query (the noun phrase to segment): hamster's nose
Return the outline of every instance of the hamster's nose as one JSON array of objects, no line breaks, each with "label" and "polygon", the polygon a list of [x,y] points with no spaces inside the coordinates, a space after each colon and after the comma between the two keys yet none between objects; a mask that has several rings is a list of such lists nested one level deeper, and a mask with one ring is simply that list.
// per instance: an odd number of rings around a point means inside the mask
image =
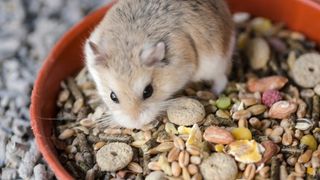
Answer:
[{"label": "hamster's nose", "polygon": [[141,112],[140,114],[140,110],[139,106],[131,106],[128,110],[128,115],[134,120],[138,120],[140,116]]}]

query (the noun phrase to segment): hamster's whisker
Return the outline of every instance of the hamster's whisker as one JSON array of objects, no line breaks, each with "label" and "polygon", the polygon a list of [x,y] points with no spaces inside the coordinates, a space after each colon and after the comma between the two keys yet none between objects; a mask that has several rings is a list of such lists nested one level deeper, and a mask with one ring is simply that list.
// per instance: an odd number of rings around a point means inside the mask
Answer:
[{"label": "hamster's whisker", "polygon": [[105,112],[104,113],[100,118],[95,120],[95,126],[101,128],[112,127],[116,127],[116,125],[114,121],[112,119],[112,113],[109,111]]},{"label": "hamster's whisker", "polygon": [[108,116],[104,116],[97,119],[94,121],[98,121],[102,119],[109,118],[112,116],[110,115]]}]

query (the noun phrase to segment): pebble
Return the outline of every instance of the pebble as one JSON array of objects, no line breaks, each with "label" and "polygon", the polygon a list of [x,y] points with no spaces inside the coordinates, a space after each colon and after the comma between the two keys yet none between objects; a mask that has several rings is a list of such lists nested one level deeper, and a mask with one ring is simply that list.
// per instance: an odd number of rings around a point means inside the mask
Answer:
[{"label": "pebble", "polygon": [[168,107],[167,113],[169,121],[177,125],[186,126],[192,125],[200,122],[204,119],[205,115],[205,110],[203,105],[198,101],[194,99],[188,98],[177,98],[174,103]]},{"label": "pebble", "polygon": [[316,53],[307,53],[302,55],[301,55],[297,60],[294,65],[292,71],[293,78],[296,83],[302,87],[308,88],[311,87],[315,87],[319,82],[320,84],[320,54]]},{"label": "pebble", "polygon": [[36,180],[40,180],[49,179],[48,174],[46,170],[46,169],[45,165],[41,164],[39,164],[35,166],[33,170],[34,178]]},{"label": "pebble", "polygon": [[116,171],[121,169],[127,166],[131,161],[133,156],[133,152],[131,147],[124,143],[113,142],[115,143],[110,143],[104,146],[100,149],[98,151],[96,155],[96,159],[97,163],[101,169],[101,170],[106,171]]},{"label": "pebble", "polygon": [[215,153],[203,160],[203,161],[200,165],[200,169],[202,176],[203,174],[204,179],[219,180],[225,180],[236,179],[236,177],[238,172],[238,168],[236,163],[234,159],[228,155],[223,153]]}]

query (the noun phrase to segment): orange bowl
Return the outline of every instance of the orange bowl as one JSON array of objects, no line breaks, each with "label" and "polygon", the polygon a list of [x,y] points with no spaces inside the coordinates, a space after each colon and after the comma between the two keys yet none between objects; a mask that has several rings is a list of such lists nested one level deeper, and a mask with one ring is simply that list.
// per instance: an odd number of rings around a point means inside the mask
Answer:
[{"label": "orange bowl", "polygon": [[[38,75],[32,94],[32,101],[30,110],[31,116],[31,125],[40,151],[58,179],[74,179],[71,174],[67,171],[59,161],[57,152],[54,147],[51,138],[52,135],[53,121],[48,119],[56,117],[56,100],[60,87],[60,82],[78,72],[83,66],[84,59],[82,50],[84,42],[97,23],[101,20],[104,15],[110,8],[114,2],[113,2],[97,10],[86,17],[79,23],[72,28],[62,37],[49,54],[44,63]],[[313,1],[305,0],[231,0],[227,0],[232,12],[245,11],[250,13],[255,16],[261,16],[269,18],[275,21],[281,21],[286,23],[289,28],[303,33],[309,38],[320,44],[320,5]]]}]

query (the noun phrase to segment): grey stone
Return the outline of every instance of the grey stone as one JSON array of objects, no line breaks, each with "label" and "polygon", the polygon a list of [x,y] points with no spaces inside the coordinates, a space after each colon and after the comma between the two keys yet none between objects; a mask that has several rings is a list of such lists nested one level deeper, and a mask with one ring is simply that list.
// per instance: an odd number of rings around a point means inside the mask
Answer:
[{"label": "grey stone", "polygon": [[36,180],[41,180],[48,179],[48,173],[47,173],[45,165],[41,164],[37,164],[34,168],[33,170],[34,178]]},{"label": "grey stone", "polygon": [[4,118],[3,116],[0,120],[0,129],[4,130],[5,132],[10,133],[12,132],[11,128],[12,126],[13,118],[6,116]]},{"label": "grey stone", "polygon": [[5,59],[13,56],[18,49],[20,45],[20,41],[16,39],[0,39],[1,42],[5,42],[4,43],[0,43],[0,60],[3,59]]},{"label": "grey stone", "polygon": [[[29,44],[32,46],[31,52],[31,56],[39,60],[43,60],[46,56],[50,49],[62,34],[66,31],[67,27],[65,24],[62,24],[55,20],[43,18],[39,18],[37,22],[35,29],[35,31],[31,33],[28,39]],[[50,36],[47,35],[50,34]]]},{"label": "grey stone", "polygon": [[7,107],[10,101],[10,97],[8,96],[6,96],[2,98],[1,97],[0,106],[4,108]]},{"label": "grey stone", "polygon": [[52,1],[44,0],[38,0],[43,6],[43,7],[40,11],[41,16],[49,16],[60,12],[61,10],[65,5],[65,2],[67,1],[61,0],[50,0]]},{"label": "grey stone", "polygon": [[36,143],[33,141],[29,150],[23,158],[18,170],[19,174],[19,176],[25,179],[29,178],[32,176],[33,168],[40,157],[40,152],[38,151]]},{"label": "grey stone", "polygon": [[7,133],[0,129],[0,167],[2,167],[4,165],[5,161],[5,160],[6,144],[8,140],[8,136]]},{"label": "grey stone", "polygon": [[27,107],[22,107],[24,108],[20,108],[19,115],[18,114],[19,118],[20,118],[28,120],[30,119],[30,115],[29,110]]},{"label": "grey stone", "polygon": [[13,168],[3,168],[2,170],[1,179],[6,180],[16,179],[17,177],[17,170]]},{"label": "grey stone", "polygon": [[78,1],[74,1],[70,0],[72,1],[67,1],[67,4],[65,8],[69,10],[63,11],[62,17],[67,24],[71,25],[77,22],[84,16],[83,12],[79,7],[79,3]]}]

